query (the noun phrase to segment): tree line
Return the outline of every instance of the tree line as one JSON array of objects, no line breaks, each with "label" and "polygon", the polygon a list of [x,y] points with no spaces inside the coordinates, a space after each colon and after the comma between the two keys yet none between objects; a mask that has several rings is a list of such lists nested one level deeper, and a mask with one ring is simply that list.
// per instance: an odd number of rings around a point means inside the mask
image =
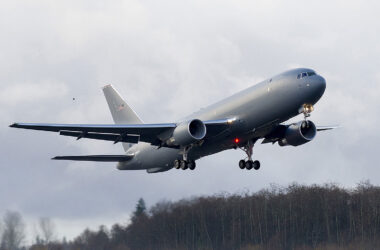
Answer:
[{"label": "tree line", "polygon": [[135,219],[132,223],[125,228],[125,240],[130,249],[287,249],[324,248],[328,246],[358,249],[377,249],[380,245],[380,188],[367,183],[362,183],[352,190],[344,189],[335,184],[317,185],[308,186],[296,184],[285,187],[276,186],[251,194],[222,194],[205,197],[201,197],[174,202],[161,202],[152,207],[148,213]]},{"label": "tree line", "polygon": [[117,250],[142,249],[240,249],[246,250],[253,249],[376,249],[380,244],[380,187],[371,185],[367,182],[358,184],[355,189],[347,189],[335,184],[315,185],[310,186],[295,184],[284,187],[273,185],[269,188],[253,193],[228,194],[224,193],[208,196],[195,197],[174,202],[166,201],[159,202],[148,209],[143,199],[139,200],[128,224],[115,224],[109,229],[101,225],[98,230],[84,230],[81,234],[71,241],[49,241],[45,239],[32,245],[28,249],[87,250],[119,249]]},{"label": "tree line", "polygon": [[[9,250],[28,249],[25,245],[25,240],[26,236],[25,227],[26,225],[20,213],[15,211],[6,211],[0,224],[0,250]],[[55,238],[55,228],[53,223],[50,219],[46,217],[41,217],[38,222],[38,233],[35,240],[37,244],[48,247]]]}]

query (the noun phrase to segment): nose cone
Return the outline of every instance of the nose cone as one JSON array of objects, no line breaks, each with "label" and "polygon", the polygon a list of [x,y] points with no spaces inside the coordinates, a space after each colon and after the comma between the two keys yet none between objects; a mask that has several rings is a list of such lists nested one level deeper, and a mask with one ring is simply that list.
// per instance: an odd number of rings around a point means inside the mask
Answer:
[{"label": "nose cone", "polygon": [[321,76],[317,75],[315,75],[305,81],[305,87],[303,93],[304,98],[305,96],[305,102],[314,104],[321,98],[325,91],[326,87],[326,83],[325,79]]},{"label": "nose cone", "polygon": [[315,89],[316,87],[316,94],[319,94],[319,98],[324,94],[326,87],[326,81],[323,77],[318,75],[316,78]]}]

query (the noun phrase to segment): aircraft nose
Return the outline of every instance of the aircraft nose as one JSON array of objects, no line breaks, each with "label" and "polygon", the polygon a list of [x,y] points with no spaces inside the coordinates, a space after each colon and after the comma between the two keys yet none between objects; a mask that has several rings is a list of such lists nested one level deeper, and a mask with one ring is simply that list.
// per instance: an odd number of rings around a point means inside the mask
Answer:
[{"label": "aircraft nose", "polygon": [[305,81],[305,86],[306,86],[304,94],[306,98],[305,102],[313,103],[314,104],[321,98],[325,91],[326,87],[326,81],[322,76],[316,75]]},{"label": "aircraft nose", "polygon": [[322,96],[326,88],[326,81],[323,77],[318,75],[316,83],[317,92],[321,93],[320,94],[320,96]]}]

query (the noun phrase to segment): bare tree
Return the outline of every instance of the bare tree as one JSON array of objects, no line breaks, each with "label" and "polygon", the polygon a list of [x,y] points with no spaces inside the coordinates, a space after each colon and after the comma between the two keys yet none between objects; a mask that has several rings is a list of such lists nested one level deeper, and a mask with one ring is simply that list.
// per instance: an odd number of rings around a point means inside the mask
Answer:
[{"label": "bare tree", "polygon": [[21,246],[25,238],[25,225],[22,218],[21,214],[17,212],[11,211],[7,211],[4,216],[3,218],[3,222],[4,226],[3,233],[1,240],[1,249],[11,250],[15,250],[20,249]]},{"label": "bare tree", "polygon": [[41,217],[39,220],[39,226],[42,233],[42,236],[45,243],[47,244],[54,240],[55,234],[55,226],[51,219],[47,217]]}]

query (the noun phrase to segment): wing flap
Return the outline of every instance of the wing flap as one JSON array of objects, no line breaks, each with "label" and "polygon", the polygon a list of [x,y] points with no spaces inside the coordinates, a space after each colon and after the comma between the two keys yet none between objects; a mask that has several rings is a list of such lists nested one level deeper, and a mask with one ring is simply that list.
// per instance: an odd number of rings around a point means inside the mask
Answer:
[{"label": "wing flap", "polygon": [[59,131],[60,135],[67,136],[77,137],[77,139],[85,138],[92,139],[103,140],[116,142],[137,143],[138,143],[139,139],[139,135],[126,135],[114,134],[98,133],[84,132],[86,133],[81,132],[71,131]]},{"label": "wing flap", "polygon": [[122,162],[130,160],[133,158],[133,155],[86,155],[82,156],[57,156],[51,159],[54,160],[63,160],[82,161],[86,161],[105,162]]}]

